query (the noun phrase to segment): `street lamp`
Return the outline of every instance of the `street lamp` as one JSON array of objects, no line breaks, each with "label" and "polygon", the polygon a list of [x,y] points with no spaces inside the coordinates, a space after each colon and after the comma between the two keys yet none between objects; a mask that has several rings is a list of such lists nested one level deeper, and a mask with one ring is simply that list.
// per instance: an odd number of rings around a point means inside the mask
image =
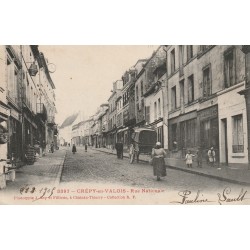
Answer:
[{"label": "street lamp", "polygon": [[241,51],[245,54],[245,89],[239,92],[240,95],[244,95],[246,103],[247,122],[247,126],[248,134],[247,132],[248,140],[248,168],[250,171],[250,163],[249,165],[250,157],[250,45],[242,45]]}]

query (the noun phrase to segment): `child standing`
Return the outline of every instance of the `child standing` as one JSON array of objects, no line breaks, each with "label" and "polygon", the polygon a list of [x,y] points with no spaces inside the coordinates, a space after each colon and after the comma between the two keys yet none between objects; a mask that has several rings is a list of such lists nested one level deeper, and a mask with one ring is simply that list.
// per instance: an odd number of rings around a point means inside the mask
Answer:
[{"label": "child standing", "polygon": [[188,153],[186,155],[185,160],[186,158],[186,163],[188,168],[192,168],[193,157],[194,157],[196,156],[190,153],[192,152],[188,151]]}]

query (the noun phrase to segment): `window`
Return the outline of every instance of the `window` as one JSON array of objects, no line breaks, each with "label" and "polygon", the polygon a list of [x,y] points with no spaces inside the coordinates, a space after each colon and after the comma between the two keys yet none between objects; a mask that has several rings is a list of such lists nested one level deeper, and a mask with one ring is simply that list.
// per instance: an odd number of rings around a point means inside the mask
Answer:
[{"label": "window", "polygon": [[154,102],[154,120],[158,119],[157,118],[157,104],[158,103]]},{"label": "window", "polygon": [[207,50],[209,50],[207,49],[211,46],[209,45],[200,45],[200,50],[203,52]]},{"label": "window", "polygon": [[141,81],[141,96],[143,96],[143,90],[144,92],[143,87],[143,81]]},{"label": "window", "polygon": [[181,45],[179,47],[179,73],[180,77],[183,76],[184,72],[183,68],[184,62],[184,47],[185,46]]},{"label": "window", "polygon": [[193,75],[192,75],[188,77],[188,103],[190,103],[194,101],[194,79]]},{"label": "window", "polygon": [[174,48],[171,52],[171,73],[174,73],[175,71],[175,50]]},{"label": "window", "polygon": [[174,86],[173,88],[172,86],[171,93],[171,104],[172,110],[176,109],[177,105],[176,100],[176,86]]},{"label": "window", "polygon": [[145,108],[145,120],[148,124],[150,121],[150,108],[151,107],[147,106]]},{"label": "window", "polygon": [[225,53],[224,56],[224,68],[225,86],[226,88],[234,85],[235,83],[235,64],[234,55],[234,51],[232,48],[231,50]]},{"label": "window", "polygon": [[233,153],[237,153],[244,152],[244,144],[243,127],[243,122],[242,115],[238,115],[233,117],[233,143],[232,147]]},{"label": "window", "polygon": [[184,47],[185,46],[181,45],[179,47],[179,53],[180,63],[180,67],[183,67],[184,61]]},{"label": "window", "polygon": [[193,45],[187,45],[187,61],[189,61],[192,57],[193,59]]},{"label": "window", "polygon": [[212,93],[211,78],[210,66],[207,66],[203,71],[203,97],[207,97],[211,95]]},{"label": "window", "polygon": [[158,102],[158,117],[161,117],[161,101],[159,97]]},{"label": "window", "polygon": [[136,86],[136,100],[138,101],[139,98],[138,93],[138,86]]},{"label": "window", "polygon": [[180,105],[183,106],[184,104],[184,80],[180,81]]}]

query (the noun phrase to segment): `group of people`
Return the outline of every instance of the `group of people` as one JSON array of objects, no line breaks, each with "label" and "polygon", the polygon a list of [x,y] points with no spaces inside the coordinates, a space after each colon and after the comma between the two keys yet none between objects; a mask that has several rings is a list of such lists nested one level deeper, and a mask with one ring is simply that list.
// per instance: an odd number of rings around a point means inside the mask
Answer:
[{"label": "group of people", "polygon": [[[215,167],[216,158],[215,157],[215,151],[213,147],[212,147],[208,150],[207,155],[207,161],[210,165],[211,167]],[[185,157],[186,164],[188,168],[192,168],[193,161],[193,157],[196,157],[196,155],[191,153],[189,150]],[[198,167],[202,167],[202,151],[200,147],[197,152],[197,161]]]},{"label": "group of people", "polygon": [[[74,143],[72,146],[72,152],[74,155],[77,151],[76,146]],[[88,148],[87,144],[85,144],[85,152],[87,152],[87,148]]]}]

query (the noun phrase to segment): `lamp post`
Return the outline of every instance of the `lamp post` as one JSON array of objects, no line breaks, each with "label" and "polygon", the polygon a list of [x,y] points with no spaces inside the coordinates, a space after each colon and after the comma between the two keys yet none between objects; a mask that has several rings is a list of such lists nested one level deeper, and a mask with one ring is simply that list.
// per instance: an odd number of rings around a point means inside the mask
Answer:
[{"label": "lamp post", "polygon": [[250,171],[250,163],[249,165],[250,157],[250,45],[242,45],[241,51],[245,54],[245,89],[239,92],[240,95],[244,95],[246,103],[247,125],[247,129],[248,133],[247,132],[248,142],[248,168]]}]

